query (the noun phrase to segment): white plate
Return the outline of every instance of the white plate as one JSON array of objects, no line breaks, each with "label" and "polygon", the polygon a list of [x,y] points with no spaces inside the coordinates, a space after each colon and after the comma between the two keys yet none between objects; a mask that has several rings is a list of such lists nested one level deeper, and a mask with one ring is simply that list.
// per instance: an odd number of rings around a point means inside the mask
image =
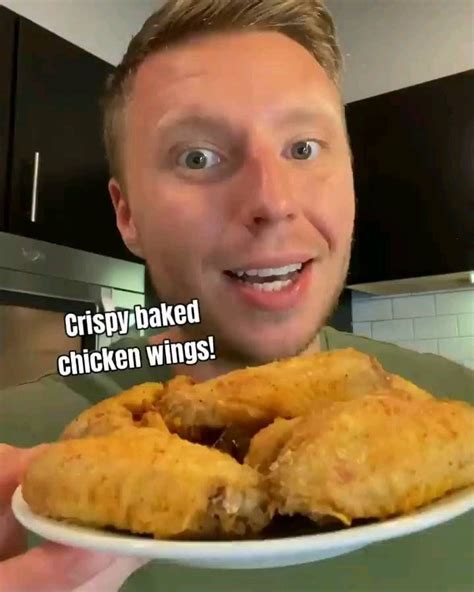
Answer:
[{"label": "white plate", "polygon": [[58,543],[100,551],[160,560],[194,567],[232,569],[249,569],[279,567],[315,562],[351,552],[374,543],[403,536],[441,524],[474,509],[474,486],[449,495],[409,515],[379,523],[354,527],[336,532],[293,537],[246,541],[218,542],[185,542],[157,540],[113,533],[96,529],[74,526],[36,515],[31,510],[23,498],[20,485],[15,492],[12,501],[12,509],[17,519],[28,529],[45,538]]}]

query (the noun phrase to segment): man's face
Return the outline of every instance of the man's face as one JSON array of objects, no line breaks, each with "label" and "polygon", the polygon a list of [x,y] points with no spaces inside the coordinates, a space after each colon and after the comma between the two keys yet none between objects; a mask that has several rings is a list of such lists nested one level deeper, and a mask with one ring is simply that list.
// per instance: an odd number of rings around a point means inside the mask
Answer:
[{"label": "man's face", "polygon": [[149,57],[139,69],[127,109],[123,152],[126,184],[115,196],[119,226],[126,241],[146,259],[156,290],[166,303],[186,303],[195,298],[199,299],[202,324],[194,327],[193,337],[215,335],[218,354],[258,363],[295,354],[306,347],[324,322],[340,292],[347,272],[354,218],[354,200],[351,164],[338,91],[311,55],[300,45],[280,33],[249,32],[209,36]]}]

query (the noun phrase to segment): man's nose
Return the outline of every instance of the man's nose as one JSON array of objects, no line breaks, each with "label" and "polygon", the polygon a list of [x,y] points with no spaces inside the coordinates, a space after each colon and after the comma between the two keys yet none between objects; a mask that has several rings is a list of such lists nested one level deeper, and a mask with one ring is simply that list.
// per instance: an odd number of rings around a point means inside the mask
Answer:
[{"label": "man's nose", "polygon": [[290,163],[279,155],[267,150],[262,150],[248,157],[244,167],[239,203],[241,207],[240,212],[244,223],[250,230],[286,221],[292,221],[296,216],[298,207],[291,181]]}]

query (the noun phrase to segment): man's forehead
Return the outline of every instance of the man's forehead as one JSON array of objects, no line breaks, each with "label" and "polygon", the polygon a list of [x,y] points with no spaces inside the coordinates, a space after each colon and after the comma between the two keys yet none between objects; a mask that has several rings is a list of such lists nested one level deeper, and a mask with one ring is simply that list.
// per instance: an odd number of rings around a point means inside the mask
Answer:
[{"label": "man's forehead", "polygon": [[[185,120],[183,124],[198,123],[197,118],[211,117],[213,111],[219,117],[219,112],[229,114],[233,109],[243,111],[246,107],[248,111],[264,109],[266,114],[277,123],[280,118],[283,125],[286,119],[290,124],[312,119],[332,119],[340,117],[340,98],[338,90],[323,69],[309,52],[297,43],[281,34],[265,33],[246,34],[215,37],[194,42],[150,56],[137,72],[132,99],[136,111],[146,106],[161,117],[166,114],[167,125]],[[235,61],[235,52],[238,47],[239,59]]]},{"label": "man's forehead", "polygon": [[[334,86],[323,69],[306,49],[294,40],[280,33],[256,31],[213,34],[204,37],[190,40],[168,48],[162,49],[147,57],[138,70],[136,77],[137,88],[152,86],[164,92],[175,84],[186,84],[204,78],[213,83],[224,81],[228,84],[235,80],[236,86],[245,78],[250,82],[263,84],[268,80],[287,80],[289,85],[294,84],[298,79],[307,80],[309,76],[321,85]],[[253,74],[265,72],[265,77],[260,76],[256,81]]]}]

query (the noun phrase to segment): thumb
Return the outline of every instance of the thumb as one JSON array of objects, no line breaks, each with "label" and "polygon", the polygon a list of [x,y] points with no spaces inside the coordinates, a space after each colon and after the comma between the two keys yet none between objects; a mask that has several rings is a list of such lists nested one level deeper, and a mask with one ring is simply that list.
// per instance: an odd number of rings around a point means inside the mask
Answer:
[{"label": "thumb", "polygon": [[0,480],[0,513],[2,513],[9,504],[12,496],[16,488],[21,482],[29,463],[49,446],[49,444],[42,444],[34,447],[25,449],[17,448],[7,445],[0,445],[0,463],[1,467]]},{"label": "thumb", "polygon": [[128,578],[132,574],[144,565],[149,563],[150,559],[144,559],[136,557],[121,557],[113,561],[110,566],[85,583],[74,589],[74,592],[115,592],[119,591],[122,585]]},{"label": "thumb", "polygon": [[0,581],[2,585],[1,589],[16,592],[61,591],[71,591],[106,569],[117,559],[115,555],[93,552],[48,542],[40,546],[33,548],[26,553],[0,563]]}]

